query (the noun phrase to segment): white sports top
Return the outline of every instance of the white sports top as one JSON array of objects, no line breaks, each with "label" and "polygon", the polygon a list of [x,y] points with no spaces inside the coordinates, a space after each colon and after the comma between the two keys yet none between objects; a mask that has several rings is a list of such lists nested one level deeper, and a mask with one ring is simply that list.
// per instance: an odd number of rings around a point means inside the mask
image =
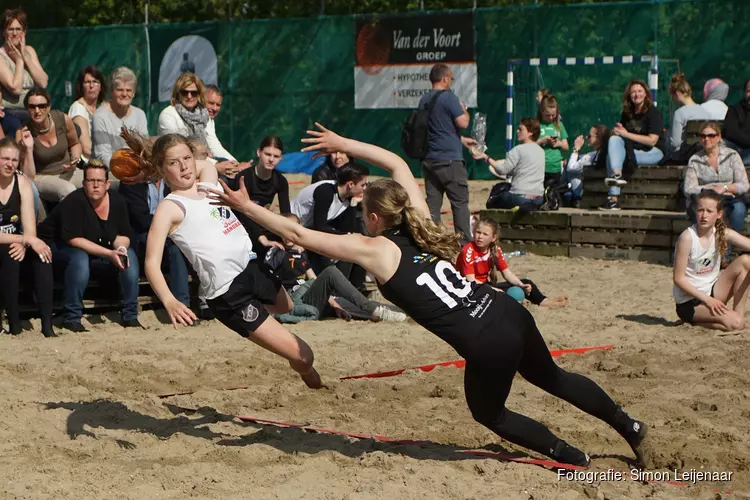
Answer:
[{"label": "white sports top", "polygon": [[[700,244],[700,240],[696,231],[695,224],[686,230],[691,235],[692,243],[686,269],[686,276],[689,282],[700,291],[709,295],[720,274],[720,269],[721,257],[716,246],[716,238],[715,229],[713,229],[710,243],[708,248],[703,248]],[[676,303],[679,304],[692,300],[696,298],[688,294],[678,287],[674,285],[673,290],[673,295]]]},{"label": "white sports top", "polygon": [[[186,257],[198,275],[202,292],[207,299],[212,299],[222,295],[227,291],[235,277],[243,271],[251,260],[257,258],[252,248],[252,243],[246,231],[236,216],[229,208],[210,205],[211,201],[208,197],[197,200],[169,193],[165,200],[171,200],[179,205],[185,213],[184,220],[169,236]],[[214,184],[207,184],[214,188]]]},{"label": "white sports top", "polygon": [[291,212],[299,218],[302,225],[310,229],[313,223],[314,201],[314,194],[317,189],[322,186],[322,189],[328,189],[333,190],[333,200],[328,210],[327,216],[327,220],[333,220],[346,210],[351,204],[350,200],[341,200],[337,191],[336,181],[332,180],[324,180],[310,185],[301,190],[291,203]]}]

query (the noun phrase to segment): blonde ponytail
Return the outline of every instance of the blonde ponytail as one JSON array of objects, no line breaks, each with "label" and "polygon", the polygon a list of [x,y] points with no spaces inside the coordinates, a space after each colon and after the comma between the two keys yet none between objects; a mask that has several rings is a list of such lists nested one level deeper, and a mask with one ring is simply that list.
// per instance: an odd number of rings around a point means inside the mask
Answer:
[{"label": "blonde ponytail", "polygon": [[723,257],[726,253],[728,248],[728,244],[726,236],[726,230],[727,226],[723,218],[723,213],[722,216],[718,218],[715,224],[716,238],[716,244],[719,255]]},{"label": "blonde ponytail", "polygon": [[442,225],[435,224],[428,215],[410,205],[408,194],[401,185],[390,179],[379,179],[369,184],[365,193],[363,205],[367,212],[377,214],[382,221],[385,230],[393,229],[405,224],[411,236],[422,251],[432,254],[440,258],[454,262],[460,250],[460,236]]},{"label": "blonde ponytail", "polygon": [[196,151],[194,144],[187,138],[179,134],[167,134],[156,139],[149,137],[144,137],[137,131],[123,127],[120,135],[125,141],[128,147],[137,155],[140,166],[148,181],[155,181],[164,178],[163,165],[166,153],[172,147],[182,144],[187,146],[194,155]]},{"label": "blonde ponytail", "polygon": [[421,211],[411,206],[406,206],[403,210],[405,221],[412,237],[421,249],[442,259],[454,262],[461,249],[460,242],[460,235],[452,231],[448,230],[445,226],[436,224],[430,219],[425,217]]}]

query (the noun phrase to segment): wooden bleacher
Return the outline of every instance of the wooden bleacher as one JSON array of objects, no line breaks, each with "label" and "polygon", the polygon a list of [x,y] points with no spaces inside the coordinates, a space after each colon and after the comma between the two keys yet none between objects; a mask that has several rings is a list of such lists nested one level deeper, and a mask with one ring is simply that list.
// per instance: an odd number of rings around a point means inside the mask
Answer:
[{"label": "wooden bleacher", "polygon": [[[666,264],[671,264],[674,245],[681,232],[689,225],[678,191],[685,167],[679,166],[642,166],[637,169],[629,183],[623,187],[619,200],[622,211],[601,211],[596,209],[606,200],[607,188],[604,183],[604,170],[589,170],[585,173],[582,209],[562,208],[558,211],[523,213],[511,210],[482,210],[481,216],[497,220],[500,225],[503,248],[506,252],[523,249],[539,255],[581,257],[616,260],[635,260]],[[747,224],[744,232],[750,232]]]}]

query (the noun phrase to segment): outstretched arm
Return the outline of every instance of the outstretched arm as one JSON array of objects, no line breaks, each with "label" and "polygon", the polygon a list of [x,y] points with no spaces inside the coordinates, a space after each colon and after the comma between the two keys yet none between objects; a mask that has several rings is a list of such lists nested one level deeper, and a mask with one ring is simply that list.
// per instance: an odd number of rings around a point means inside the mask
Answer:
[{"label": "outstretched arm", "polygon": [[241,212],[257,223],[281,237],[285,238],[306,249],[332,258],[358,264],[370,272],[381,282],[387,281],[393,273],[393,260],[389,245],[394,246],[383,238],[371,238],[358,234],[335,235],[309,229],[287,218],[273,212],[250,201],[245,184],[240,182],[240,190],[232,191],[223,180],[219,180],[224,191],[209,189],[209,195],[217,205],[225,205],[236,211]]},{"label": "outstretched arm", "polygon": [[339,136],[335,133],[327,129],[323,125],[315,123],[319,130],[308,130],[307,132],[311,137],[305,138],[301,141],[310,145],[302,149],[302,152],[316,151],[314,158],[324,156],[337,151],[344,152],[350,157],[355,157],[387,171],[391,174],[393,180],[399,183],[407,192],[412,206],[420,210],[425,218],[429,218],[429,210],[424,197],[411,171],[405,161],[394,153],[374,145]]}]

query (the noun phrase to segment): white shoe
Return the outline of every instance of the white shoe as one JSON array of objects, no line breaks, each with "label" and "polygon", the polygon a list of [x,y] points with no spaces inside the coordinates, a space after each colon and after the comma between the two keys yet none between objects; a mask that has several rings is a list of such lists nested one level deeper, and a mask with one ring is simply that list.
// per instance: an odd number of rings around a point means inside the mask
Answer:
[{"label": "white shoe", "polygon": [[616,186],[621,186],[626,185],[629,183],[627,181],[623,179],[619,176],[609,178],[605,178],[605,184],[609,186],[615,185]]},{"label": "white shoe", "polygon": [[407,315],[401,312],[394,311],[383,305],[377,307],[373,313],[373,318],[377,321],[386,321],[401,322],[406,321]]}]

